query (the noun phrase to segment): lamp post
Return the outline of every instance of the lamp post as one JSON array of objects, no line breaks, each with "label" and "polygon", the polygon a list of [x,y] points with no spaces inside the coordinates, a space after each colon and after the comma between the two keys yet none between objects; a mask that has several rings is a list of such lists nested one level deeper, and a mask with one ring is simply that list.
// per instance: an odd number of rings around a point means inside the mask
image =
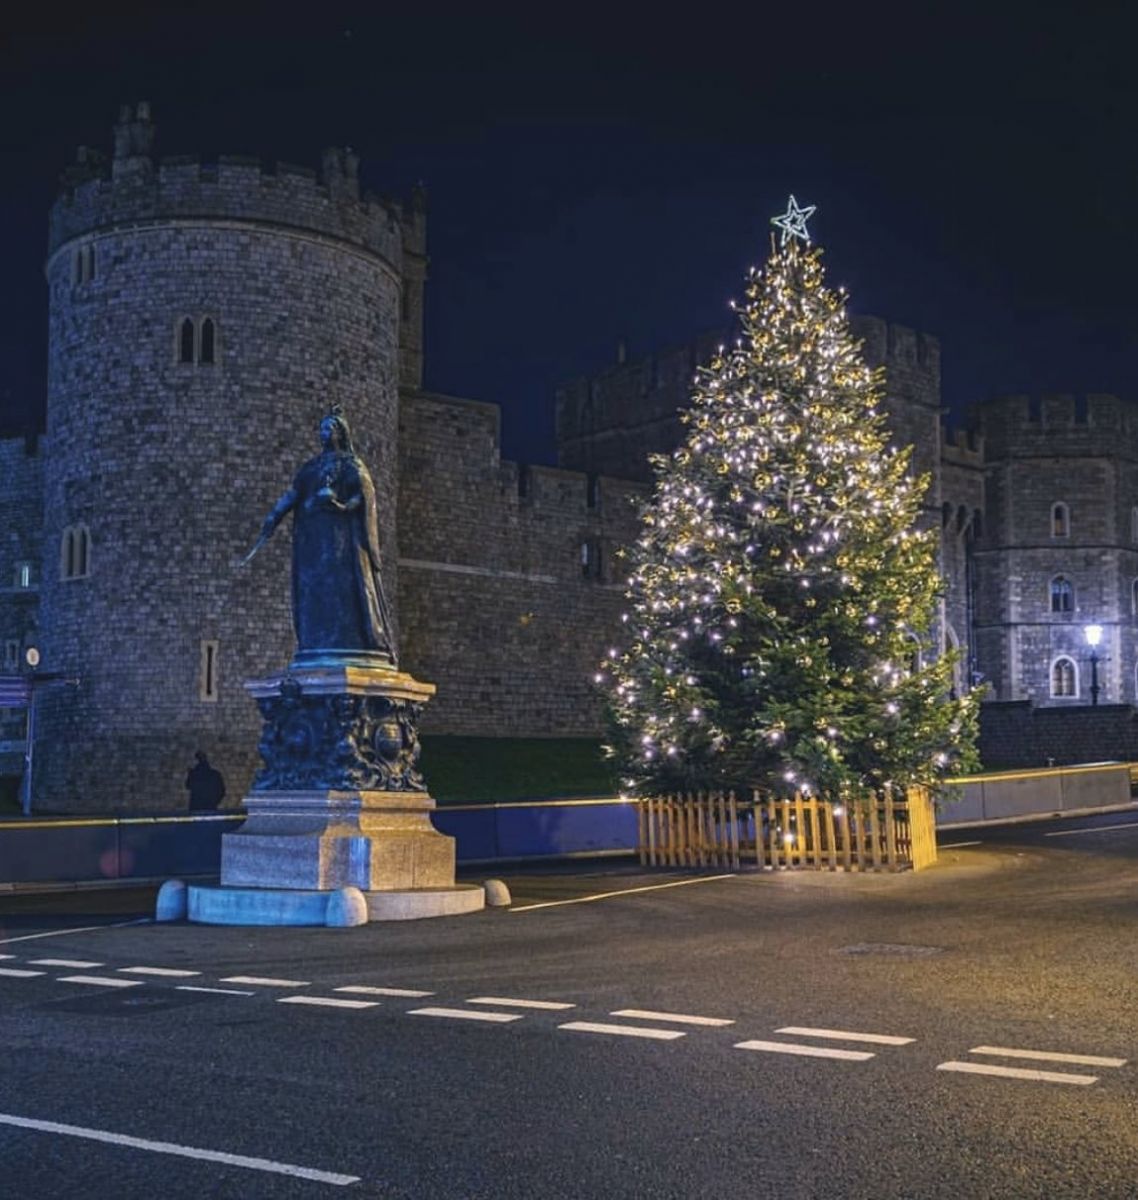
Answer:
[{"label": "lamp post", "polygon": [[1097,706],[1099,693],[1098,672],[1099,658],[1097,652],[1097,648],[1101,641],[1103,629],[1101,625],[1091,624],[1084,627],[1085,638],[1090,648],[1091,679],[1090,688],[1092,706]]}]

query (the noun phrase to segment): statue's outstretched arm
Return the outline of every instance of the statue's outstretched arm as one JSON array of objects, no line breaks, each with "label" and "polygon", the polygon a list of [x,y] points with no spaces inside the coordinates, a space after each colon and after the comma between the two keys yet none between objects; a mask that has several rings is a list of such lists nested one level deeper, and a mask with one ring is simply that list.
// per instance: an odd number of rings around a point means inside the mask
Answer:
[{"label": "statue's outstretched arm", "polygon": [[241,562],[244,564],[249,562],[268,540],[286,514],[294,507],[297,502],[298,496],[295,488],[290,488],[277,502],[263,521],[260,535],[253,547]]}]

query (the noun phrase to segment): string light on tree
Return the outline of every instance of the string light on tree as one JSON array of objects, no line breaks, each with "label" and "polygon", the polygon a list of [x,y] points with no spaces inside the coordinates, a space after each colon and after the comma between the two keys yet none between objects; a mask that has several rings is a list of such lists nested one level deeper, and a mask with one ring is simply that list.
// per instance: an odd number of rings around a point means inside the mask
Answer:
[{"label": "string light on tree", "polygon": [[926,480],[912,476],[908,451],[890,450],[880,406],[883,379],[866,364],[849,331],[844,293],[826,288],[820,250],[810,246],[805,222],[815,210],[790,198],[786,212],[772,221],[782,234],[763,270],[751,270],[737,311],[741,336],[699,370],[693,382],[684,443],[672,455],[653,458],[656,486],[642,513],[641,535],[628,552],[630,571],[624,637],[598,672],[611,715],[612,745],[630,785],[641,789],[766,786],[815,792],[882,786],[887,780],[926,783],[972,763],[977,697],[951,695],[953,656],[936,654],[930,629],[941,584],[935,567],[936,533],[917,524]]}]

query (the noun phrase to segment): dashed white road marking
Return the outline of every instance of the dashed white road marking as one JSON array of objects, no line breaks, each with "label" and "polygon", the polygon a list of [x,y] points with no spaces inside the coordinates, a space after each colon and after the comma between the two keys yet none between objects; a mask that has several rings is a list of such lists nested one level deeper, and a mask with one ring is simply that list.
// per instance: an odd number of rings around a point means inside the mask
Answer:
[{"label": "dashed white road marking", "polygon": [[181,978],[195,977],[201,975],[200,971],[181,969],[165,968],[142,966],[127,967],[117,968],[118,972],[123,973],[160,977]]},{"label": "dashed white road marking", "polygon": [[618,890],[561,900],[541,902],[522,906],[514,906],[508,909],[509,912],[516,913],[567,905],[598,901],[614,897],[716,881],[735,877],[734,873],[712,876],[704,876],[658,884]]},{"label": "dashed white road marking", "polygon": [[625,1026],[603,1023],[581,1021],[562,1024],[557,1027],[563,1030],[659,1040],[674,1040],[687,1035],[682,1031],[636,1026]]},{"label": "dashed white road marking", "polygon": [[950,843],[938,845],[938,849],[944,850],[954,848],[960,848],[980,846],[984,843],[978,839],[971,841],[967,841],[954,843]]},{"label": "dashed white road marking", "polygon": [[487,1022],[506,1023],[522,1019],[522,1014],[475,1011],[442,1007],[427,1007],[410,1010],[409,1015],[417,1015]]},{"label": "dashed white road marking", "polygon": [[775,1033],[797,1036],[805,1036],[844,1041],[858,1041],[873,1044],[900,1046],[910,1044],[916,1039],[910,1037],[874,1034],[820,1028],[789,1026],[777,1029]]},{"label": "dashed white road marking", "polygon": [[971,1048],[968,1053],[1063,1063],[1075,1065],[1106,1067],[1122,1067],[1128,1060],[1119,1058],[1017,1049],[984,1045]]},{"label": "dashed white road marking", "polygon": [[727,1019],[657,1011],[653,1010],[627,1009],[611,1011],[612,1016],[644,1020],[653,1020],[698,1026],[722,1027],[731,1025],[735,1023],[733,1019]]},{"label": "dashed white road marking", "polygon": [[430,991],[426,991],[386,987],[377,987],[361,985],[335,987],[336,992],[354,994],[375,995],[392,997],[423,998],[435,995]]},{"label": "dashed white road marking", "polygon": [[29,960],[33,965],[59,967],[77,969],[89,969],[102,967],[104,963],[95,961],[48,958]]},{"label": "dashed white road marking", "polygon": [[1097,833],[1122,829],[1138,829],[1138,822],[1129,822],[1078,829],[1047,832],[1043,836],[1051,837],[1072,836]]},{"label": "dashed white road marking", "polygon": [[62,982],[112,988],[127,988],[141,985],[142,981],[138,980],[129,980],[106,977],[79,975],[59,977],[57,981]]},{"label": "dashed white road marking", "polygon": [[222,978],[221,982],[261,986],[292,988],[311,986],[310,981],[301,981],[269,977],[239,975],[235,976]]},{"label": "dashed white road marking", "polygon": [[747,1050],[798,1056],[827,1058],[851,1061],[865,1061],[875,1057],[874,1052],[858,1051],[794,1043],[785,1043],[760,1040],[749,1040],[735,1044],[735,1048]]},{"label": "dashed white road marking", "polygon": [[8,954],[0,954],[0,960],[6,960],[15,958],[16,956]]},{"label": "dashed white road marking", "polygon": [[325,1171],[259,1158],[208,1150],[54,1122],[26,1118],[0,1113],[0,1124],[41,1132],[74,1137],[141,1150],[213,1162],[225,1165],[291,1176],[328,1184],[342,1186],[359,1182],[361,1177]]},{"label": "dashed white road marking", "polygon": [[364,1009],[378,1006],[379,1002],[375,1001],[345,999],[328,997],[295,995],[278,998],[277,1003],[288,1004],[330,1007],[345,1009]]},{"label": "dashed white road marking", "polygon": [[505,1007],[515,1007],[542,1010],[567,1010],[577,1006],[572,1003],[489,996],[480,996],[467,999],[467,1003],[476,1004],[495,1005]]},{"label": "dashed white road marking", "polygon": [[960,1061],[951,1061],[939,1064],[936,1069],[942,1071],[989,1075],[1010,1078],[1087,1086],[1097,1082],[1097,1076],[997,1066],[992,1064]]},{"label": "dashed white road marking", "polygon": [[39,970],[34,970],[11,968],[0,968],[0,976],[15,978],[29,978],[43,975],[47,973]]},{"label": "dashed white road marking", "polygon": [[177,985],[175,990],[182,990],[190,992],[195,992],[215,994],[249,996],[256,995],[253,991],[202,986],[186,985]]}]

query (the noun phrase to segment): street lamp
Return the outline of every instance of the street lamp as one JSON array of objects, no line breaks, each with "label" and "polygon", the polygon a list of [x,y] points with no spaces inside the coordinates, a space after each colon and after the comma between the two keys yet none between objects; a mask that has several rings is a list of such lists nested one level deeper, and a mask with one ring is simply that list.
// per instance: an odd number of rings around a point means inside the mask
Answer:
[{"label": "street lamp", "polygon": [[1097,706],[1099,693],[1098,670],[1099,657],[1096,651],[1101,639],[1103,630],[1101,625],[1091,624],[1084,627],[1085,638],[1090,648],[1091,682],[1090,687],[1092,706]]}]

